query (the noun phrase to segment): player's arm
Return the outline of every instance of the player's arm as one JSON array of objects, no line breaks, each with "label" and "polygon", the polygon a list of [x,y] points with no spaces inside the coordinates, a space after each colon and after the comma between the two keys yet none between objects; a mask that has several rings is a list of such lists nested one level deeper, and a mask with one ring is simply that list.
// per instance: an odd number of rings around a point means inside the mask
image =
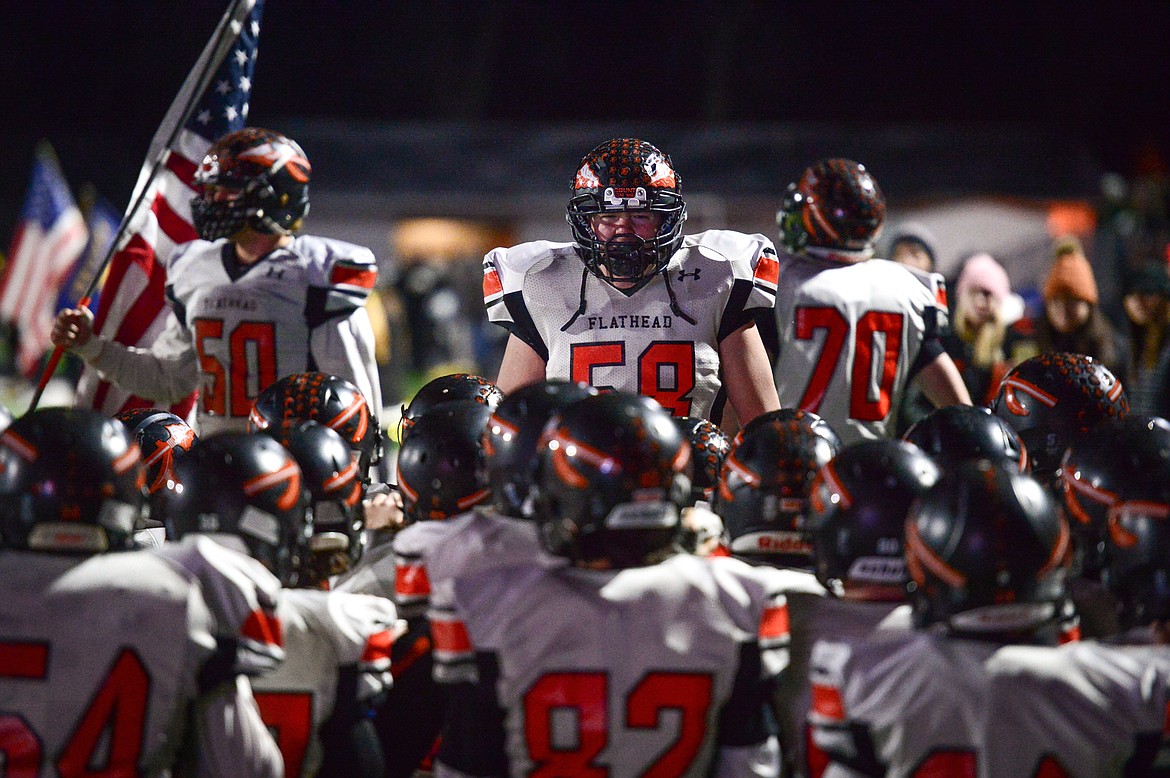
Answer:
[{"label": "player's arm", "polygon": [[235,677],[216,684],[203,692],[194,704],[195,749],[197,756],[196,775],[209,778],[227,775],[262,778],[283,776],[284,762],[279,748],[263,722],[249,682],[245,677]]},{"label": "player's arm", "polygon": [[728,397],[742,427],[760,414],[779,409],[780,405],[771,366],[759,332],[754,321],[750,321],[725,337],[720,344],[720,359],[721,369]]},{"label": "player's arm", "polygon": [[957,367],[948,353],[942,352],[922,367],[918,375],[920,385],[925,396],[937,407],[944,407],[952,405],[971,405],[972,403],[968,390]]},{"label": "player's arm", "polygon": [[544,380],[546,373],[546,364],[543,358],[529,345],[514,334],[510,333],[495,385],[506,395],[522,387]]},{"label": "player's arm", "polygon": [[71,350],[99,372],[105,379],[137,395],[168,403],[181,400],[199,388],[198,360],[192,338],[172,309],[167,315],[164,330],[149,349],[127,346],[97,335],[93,330],[94,315],[87,307],[59,311],[50,336],[54,345]]},{"label": "player's arm", "polygon": [[357,307],[345,316],[333,317],[312,328],[310,338],[310,351],[317,370],[339,376],[354,383],[366,398],[372,415],[380,419],[382,406],[381,389],[375,357],[375,339],[368,313],[364,307]]}]

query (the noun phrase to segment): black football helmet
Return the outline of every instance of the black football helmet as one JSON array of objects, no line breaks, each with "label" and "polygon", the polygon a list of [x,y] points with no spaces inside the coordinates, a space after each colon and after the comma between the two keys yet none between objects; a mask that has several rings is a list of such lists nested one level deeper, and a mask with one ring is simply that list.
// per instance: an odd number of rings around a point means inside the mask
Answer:
[{"label": "black football helmet", "polygon": [[[302,421],[316,421],[338,432],[357,457],[362,483],[368,483],[370,467],[381,459],[382,452],[382,436],[376,414],[372,413],[362,392],[351,382],[340,377],[320,372],[303,372],[289,375],[273,383],[258,396],[249,415],[249,431],[264,431],[275,425],[287,429],[297,425]],[[279,439],[285,432],[273,432],[273,436]]]},{"label": "black football helmet", "polygon": [[726,457],[731,447],[731,440],[717,425],[706,419],[687,417],[674,417],[675,421],[686,440],[690,443],[692,455],[691,492],[688,504],[693,505],[699,502],[710,504]]},{"label": "black football helmet", "polygon": [[853,252],[868,251],[879,234],[884,222],[886,210],[885,199],[877,182],[862,164],[843,158],[830,158],[806,168],[799,180],[789,185],[777,217],[782,245],[790,252],[799,252],[809,247],[814,247]]},{"label": "black football helmet", "polygon": [[150,494],[156,493],[159,489],[172,488],[176,482],[173,466],[174,462],[187,454],[197,442],[198,438],[192,428],[181,418],[171,412],[150,408],[137,408],[119,413],[114,416],[129,428],[143,453],[147,487]]},{"label": "black football helmet", "polygon": [[1170,470],[1163,461],[1159,468],[1161,487],[1157,494],[1151,493],[1148,499],[1118,500],[1109,510],[1105,559],[1102,581],[1117,600],[1120,626],[1124,630],[1170,620]]},{"label": "black football helmet", "polygon": [[903,435],[903,439],[918,446],[944,468],[950,468],[960,461],[971,459],[988,459],[1015,466],[1023,473],[1030,469],[1027,448],[1014,429],[987,408],[979,406],[953,405],[938,408],[912,425]]},{"label": "black football helmet", "polygon": [[689,493],[690,447],[665,409],[651,398],[620,392],[609,392],[584,398],[553,414],[538,444],[535,509],[542,544],[551,553],[581,564],[622,568],[643,566],[677,550],[680,511]]},{"label": "black football helmet", "polygon": [[423,385],[416,393],[408,405],[403,406],[399,439],[400,443],[407,437],[416,419],[441,403],[464,400],[471,400],[484,404],[493,411],[498,407],[504,398],[503,393],[492,383],[481,376],[467,373],[456,373],[437,377]]},{"label": "black football helmet", "polygon": [[586,384],[559,380],[548,380],[520,388],[502,400],[494,410],[483,432],[483,447],[485,454],[486,478],[491,488],[497,510],[504,515],[514,518],[531,518],[534,491],[537,444],[544,427],[552,414],[585,397],[597,394],[598,390]]},{"label": "black football helmet", "polygon": [[93,411],[80,409],[44,408],[18,418],[0,435],[0,547],[55,552],[93,553],[134,548],[133,534],[145,506],[145,476],[140,449],[124,425]]},{"label": "black football helmet", "polygon": [[809,533],[813,547],[814,571],[819,581],[830,591],[838,596],[870,601],[897,601],[905,599],[908,576],[904,551],[904,528],[908,512],[913,502],[937,482],[941,473],[934,461],[915,445],[904,441],[883,439],[860,442],[846,447],[818,471],[811,487]]},{"label": "black football helmet", "polygon": [[1045,482],[1055,474],[1065,450],[1075,438],[1105,419],[1125,417],[1129,409],[1128,399],[1120,381],[1098,360],[1085,355],[1061,352],[1038,355],[1022,362],[1011,370],[1004,379],[991,406],[992,411],[1015,429],[1027,448],[1033,474]]},{"label": "black football helmet", "polygon": [[737,436],[723,465],[712,508],[723,519],[730,541],[730,550],[733,555],[779,567],[811,568],[812,548],[805,533],[810,491],[817,471],[840,452],[840,441],[826,422],[814,413],[785,409],[760,415],[743,428]]},{"label": "black football helmet", "polygon": [[299,466],[289,451],[268,435],[227,432],[203,437],[189,455],[174,464],[182,488],[164,492],[161,511],[168,538],[176,540],[192,533],[218,533],[235,535],[242,539],[250,555],[262,562],[288,587],[299,586],[313,529],[308,495]]},{"label": "black football helmet", "polygon": [[363,491],[357,463],[344,439],[335,431],[317,422],[305,421],[291,427],[270,427],[264,434],[279,435],[278,440],[293,456],[301,470],[305,485],[309,493],[313,522],[313,534],[309,541],[310,556],[301,565],[302,580],[298,583],[303,587],[318,586],[352,568],[362,557],[365,545],[364,536],[365,520],[360,506]]},{"label": "black football helmet", "polygon": [[[1047,489],[1031,475],[985,460],[961,461],[912,505],[906,524],[906,560],[911,577],[910,592],[917,626],[939,625],[949,632],[974,637],[1054,639],[1065,626],[1067,598],[1064,584],[1070,555],[1070,532]],[[1053,635],[1043,635],[1051,627]]]},{"label": "black football helmet", "polygon": [[441,520],[464,512],[491,499],[491,490],[486,474],[483,433],[493,412],[486,404],[469,400],[460,400],[440,404],[417,418],[410,434],[399,449],[397,467],[398,485],[403,501],[403,509],[407,521]]},{"label": "black football helmet", "polygon": [[1134,505],[1149,503],[1153,505],[1170,502],[1170,422],[1155,416],[1131,415],[1125,418],[1107,419],[1074,440],[1062,457],[1060,489],[1066,514],[1076,542],[1080,575],[1094,579],[1099,577],[1107,558],[1107,539],[1113,515],[1132,513]]},{"label": "black football helmet", "polygon": [[312,168],[299,144],[282,134],[269,130],[250,127],[225,135],[212,145],[195,173],[193,183],[198,195],[190,201],[195,230],[203,240],[213,240],[234,236],[246,227],[267,234],[290,234],[298,230],[309,209],[308,186]]},{"label": "black football helmet", "polygon": [[[578,254],[590,272],[607,283],[629,282],[634,290],[643,286],[664,269],[683,241],[682,226],[688,216],[681,192],[681,179],[668,156],[649,143],[635,138],[614,138],[596,147],[583,158],[575,174],[566,218],[571,228]],[[645,240],[632,235],[616,236],[607,242],[600,241],[590,221],[593,216],[622,211],[648,211],[661,214],[663,219],[656,238]]]}]

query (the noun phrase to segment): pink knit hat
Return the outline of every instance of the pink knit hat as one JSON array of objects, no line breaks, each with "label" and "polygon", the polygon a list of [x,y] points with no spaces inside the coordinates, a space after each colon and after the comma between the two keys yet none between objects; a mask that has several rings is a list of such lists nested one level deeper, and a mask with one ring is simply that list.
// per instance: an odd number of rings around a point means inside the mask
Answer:
[{"label": "pink knit hat", "polygon": [[962,295],[967,288],[974,288],[987,291],[998,302],[1002,302],[1010,293],[1010,282],[1006,271],[1001,264],[990,255],[985,253],[980,253],[971,256],[964,264],[956,285],[956,295]]}]

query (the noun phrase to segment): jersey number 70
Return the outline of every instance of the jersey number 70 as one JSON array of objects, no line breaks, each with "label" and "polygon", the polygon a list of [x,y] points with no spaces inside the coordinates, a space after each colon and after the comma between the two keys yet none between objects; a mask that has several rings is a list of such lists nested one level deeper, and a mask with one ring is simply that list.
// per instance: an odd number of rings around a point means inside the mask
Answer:
[{"label": "jersey number 70", "polygon": [[[818,330],[825,330],[825,339],[814,369],[798,406],[804,411],[818,412],[837,367],[849,338],[853,338],[853,361],[847,368],[850,372],[849,417],[860,421],[879,421],[885,419],[891,409],[891,395],[895,382],[904,329],[904,315],[894,312],[869,311],[860,317],[851,331],[849,320],[835,307],[798,307],[795,312],[795,338],[810,341]],[[879,354],[875,349],[875,335],[884,335],[884,348]],[[876,376],[879,396],[871,400],[869,389]]]}]

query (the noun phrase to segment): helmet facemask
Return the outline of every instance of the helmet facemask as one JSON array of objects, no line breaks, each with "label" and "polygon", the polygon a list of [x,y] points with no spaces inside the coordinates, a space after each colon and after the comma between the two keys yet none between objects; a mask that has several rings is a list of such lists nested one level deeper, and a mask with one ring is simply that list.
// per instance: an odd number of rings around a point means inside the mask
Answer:
[{"label": "helmet facemask", "polygon": [[[647,142],[630,138],[619,138],[606,142],[586,155],[576,173],[566,217],[572,231],[578,254],[591,273],[626,293],[636,291],[665,269],[682,242],[682,226],[686,219],[686,209],[681,193],[680,180],[669,157]],[[602,241],[594,227],[593,217],[624,212],[660,214],[662,220],[653,237],[647,238],[624,232]]]},{"label": "helmet facemask", "polygon": [[311,169],[304,153],[294,141],[272,131],[249,128],[227,136],[214,144],[196,171],[193,182],[198,193],[191,201],[193,223],[199,236],[206,241],[232,237],[247,227],[264,234],[288,235],[298,230],[309,210],[308,185]]}]

